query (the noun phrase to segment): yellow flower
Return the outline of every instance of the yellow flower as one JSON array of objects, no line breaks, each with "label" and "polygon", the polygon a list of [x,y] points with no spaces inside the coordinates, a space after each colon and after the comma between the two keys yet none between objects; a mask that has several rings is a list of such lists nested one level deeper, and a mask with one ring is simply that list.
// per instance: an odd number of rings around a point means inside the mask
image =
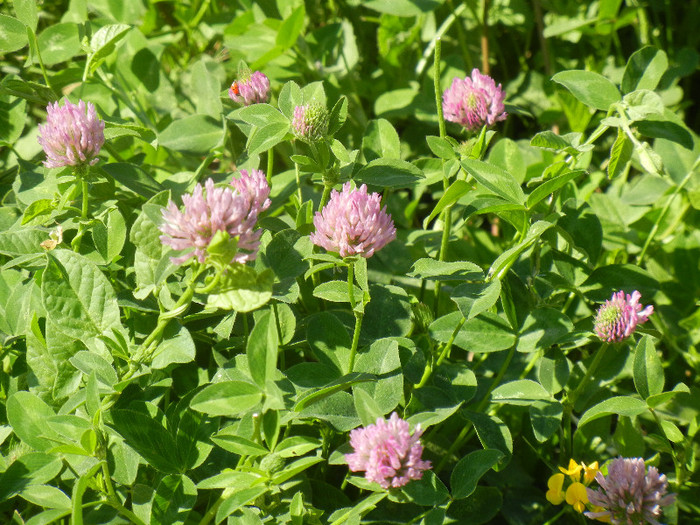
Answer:
[{"label": "yellow flower", "polygon": [[584,470],[584,483],[587,487],[595,478],[599,470],[598,462],[596,461],[586,466],[582,461],[582,465]]},{"label": "yellow flower", "polygon": [[582,513],[586,508],[585,504],[589,502],[585,486],[579,482],[573,482],[568,488],[566,492],[566,502],[574,508],[577,512]]},{"label": "yellow flower", "polygon": [[569,468],[559,467],[559,470],[563,473],[569,476],[573,482],[578,482],[580,479],[580,473],[582,469],[582,465],[571,459],[570,459],[568,467]]},{"label": "yellow flower", "polygon": [[546,499],[554,505],[558,505],[562,503],[565,499],[565,495],[563,489],[563,484],[565,477],[562,473],[558,473],[551,476],[548,481],[548,487],[549,489],[546,494]]},{"label": "yellow flower", "polygon": [[[596,521],[607,523],[611,523],[611,520],[609,515],[605,515],[600,517],[595,517]],[[601,507],[594,505],[593,504],[591,511],[591,512],[596,513],[606,510]]]}]

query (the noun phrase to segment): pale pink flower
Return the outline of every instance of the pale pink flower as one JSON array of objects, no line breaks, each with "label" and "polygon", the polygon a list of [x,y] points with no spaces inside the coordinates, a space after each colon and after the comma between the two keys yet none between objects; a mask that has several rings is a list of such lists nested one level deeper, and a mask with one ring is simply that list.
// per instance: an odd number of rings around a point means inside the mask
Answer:
[{"label": "pale pink flower", "polygon": [[476,131],[485,126],[493,126],[496,122],[505,120],[507,116],[504,104],[505,95],[500,84],[496,86],[495,82],[490,76],[481,74],[477,68],[472,70],[471,76],[464,79],[454,78],[451,86],[443,94],[443,112],[446,120],[460,124],[469,131]]},{"label": "pale pink flower", "polygon": [[44,150],[47,157],[43,164],[48,168],[55,168],[67,166],[81,166],[94,165],[98,160],[97,156],[104,142],[104,130],[105,124],[97,115],[96,109],[92,103],[80,100],[76,106],[67,100],[62,108],[57,101],[47,106],[47,116],[46,123],[39,126],[40,135],[37,140]]},{"label": "pale pink flower", "polygon": [[251,174],[242,169],[240,178],[232,180],[230,187],[216,187],[212,179],[206,179],[204,190],[201,185],[197,184],[192,194],[183,195],[184,210],[182,212],[172,200],[162,212],[164,221],[159,228],[163,233],[159,240],[175,250],[191,250],[183,255],[171,258],[173,263],[181,264],[193,257],[197,258],[200,263],[206,262],[207,248],[217,231],[225,231],[233,238],[238,238],[237,251],[232,262],[244,263],[256,258],[262,230],[254,230],[259,214],[270,206],[269,189],[264,172],[253,169]]},{"label": "pale pink flower", "polygon": [[638,291],[625,295],[624,290],[613,294],[612,298],[606,301],[597,311],[594,322],[594,330],[601,339],[608,342],[619,342],[631,335],[637,325],[646,322],[648,318],[654,311],[653,306],[649,305],[645,309],[639,302],[641,295]]},{"label": "pale pink flower", "polygon": [[240,103],[246,106],[257,103],[266,103],[269,99],[270,83],[268,77],[260,71],[256,71],[248,76],[233,82],[228,92],[231,99],[235,102]]},{"label": "pale pink flower", "polygon": [[319,104],[309,104],[305,105],[296,106],[293,114],[292,127],[294,134],[299,138],[307,142],[315,142],[325,137],[328,131],[329,119],[329,115],[327,109]]},{"label": "pale pink flower", "polygon": [[353,189],[351,183],[347,181],[340,192],[333,190],[329,202],[320,212],[316,212],[313,223],[316,229],[310,236],[313,243],[330,251],[338,253],[343,257],[357,255],[368,258],[395,238],[396,231],[390,215],[386,213],[386,206],[381,208],[381,196],[377,193],[368,194],[366,185],[362,185],[359,189]]},{"label": "pale pink flower", "polygon": [[352,472],[365,471],[365,478],[380,485],[385,489],[402,487],[412,480],[417,480],[422,477],[423,471],[431,468],[431,462],[421,460],[423,448],[420,442],[422,431],[419,426],[410,435],[408,422],[402,419],[394,411],[388,421],[382,418],[377,418],[376,423],[363,428],[354,429],[350,434],[350,445],[355,449],[353,453],[344,456]]},{"label": "pale pink flower", "polygon": [[664,507],[673,503],[676,494],[667,494],[667,478],[654,467],[649,467],[647,472],[643,458],[624,458],[620,457],[613,460],[608,467],[608,473],[606,477],[599,472],[595,478],[601,488],[594,490],[587,488],[589,502],[597,509],[584,514],[590,519],[596,519],[617,525],[661,525],[658,519],[661,515]]}]

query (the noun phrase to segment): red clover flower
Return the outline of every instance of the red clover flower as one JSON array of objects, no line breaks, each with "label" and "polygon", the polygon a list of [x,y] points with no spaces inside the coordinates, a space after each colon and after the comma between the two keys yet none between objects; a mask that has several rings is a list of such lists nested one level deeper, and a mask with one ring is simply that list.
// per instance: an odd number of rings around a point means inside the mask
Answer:
[{"label": "red clover flower", "polygon": [[315,103],[304,105],[296,106],[293,114],[292,127],[294,133],[298,138],[307,142],[315,142],[324,138],[328,132],[329,116],[327,109],[321,105]]},{"label": "red clover flower", "polygon": [[80,100],[76,106],[67,100],[62,108],[57,101],[47,106],[47,118],[45,124],[39,126],[40,135],[37,140],[44,150],[47,157],[43,164],[48,168],[57,168],[67,166],[73,166],[84,167],[88,165],[94,165],[98,160],[97,156],[104,142],[104,130],[105,124],[98,116],[95,108],[92,103]]},{"label": "red clover flower", "polygon": [[649,305],[644,308],[639,302],[641,295],[638,291],[625,295],[624,290],[613,294],[611,299],[606,301],[597,311],[594,322],[595,333],[603,340],[609,342],[620,342],[632,334],[638,324],[644,323],[653,312],[653,306]]},{"label": "red clover flower", "polygon": [[228,92],[230,97],[233,101],[248,106],[257,103],[266,103],[269,99],[270,83],[268,77],[260,71],[257,71],[233,82]]},{"label": "red clover flower", "polygon": [[667,494],[667,478],[654,467],[649,467],[647,472],[643,458],[624,458],[620,457],[615,459],[609,464],[607,477],[598,472],[596,480],[600,487],[597,491],[587,488],[588,498],[596,510],[584,513],[586,517],[618,525],[660,525],[659,518],[664,507],[674,502],[675,494]]},{"label": "red clover flower", "polygon": [[409,424],[393,412],[388,421],[383,418],[377,418],[376,423],[363,428],[354,429],[350,434],[350,443],[355,452],[344,455],[352,472],[365,471],[365,478],[369,481],[376,482],[385,489],[402,487],[412,480],[417,480],[422,477],[423,471],[431,468],[431,462],[421,460],[423,448],[420,442],[422,431],[419,425],[415,429],[412,436],[409,432]]},{"label": "red clover flower", "polygon": [[268,197],[270,190],[264,172],[254,169],[250,174],[245,170],[241,170],[241,178],[232,180],[230,187],[216,187],[212,179],[206,179],[204,190],[201,185],[197,184],[192,194],[183,195],[184,212],[180,210],[172,200],[162,212],[164,222],[159,228],[163,233],[159,240],[177,250],[193,249],[182,256],[170,258],[174,264],[181,264],[195,256],[200,263],[205,262],[209,245],[217,231],[227,232],[231,238],[237,238],[237,252],[232,262],[244,263],[256,258],[262,230],[254,230],[259,214],[270,206],[270,201]]},{"label": "red clover flower", "polygon": [[507,115],[504,104],[505,95],[500,84],[496,86],[495,82],[490,76],[481,74],[477,68],[472,70],[471,76],[464,79],[454,78],[451,86],[443,94],[443,107],[445,119],[462,125],[468,131],[477,131],[485,125],[492,126],[498,121],[506,120]]},{"label": "red clover flower", "polygon": [[330,251],[338,253],[343,257],[358,255],[368,258],[395,238],[396,231],[390,215],[386,213],[386,206],[381,208],[381,197],[379,193],[367,194],[367,188],[364,184],[358,189],[353,189],[351,183],[347,181],[340,192],[333,190],[328,204],[320,211],[316,213],[314,219],[315,233],[311,233],[310,237],[313,243]]}]

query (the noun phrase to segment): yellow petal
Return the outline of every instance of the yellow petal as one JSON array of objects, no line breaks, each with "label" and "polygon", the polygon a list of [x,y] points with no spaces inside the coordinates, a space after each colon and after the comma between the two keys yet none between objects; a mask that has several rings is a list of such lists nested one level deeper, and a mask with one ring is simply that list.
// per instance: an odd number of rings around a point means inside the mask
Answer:
[{"label": "yellow petal", "polygon": [[584,481],[585,485],[589,485],[595,478],[599,470],[599,466],[597,461],[596,461],[586,466],[583,462],[582,464],[584,471]]},{"label": "yellow petal", "polygon": [[564,501],[565,495],[563,490],[564,474],[558,473],[551,476],[548,481],[548,487],[549,489],[546,494],[546,499],[554,505],[559,505]]},{"label": "yellow petal", "polygon": [[568,487],[566,493],[566,502],[574,507],[575,510],[580,513],[586,509],[585,504],[589,502],[587,494],[586,488],[581,482],[575,482]]},{"label": "yellow petal", "polygon": [[571,458],[567,468],[559,467],[559,470],[570,477],[572,481],[577,482],[580,480],[580,473],[582,469],[581,465]]}]

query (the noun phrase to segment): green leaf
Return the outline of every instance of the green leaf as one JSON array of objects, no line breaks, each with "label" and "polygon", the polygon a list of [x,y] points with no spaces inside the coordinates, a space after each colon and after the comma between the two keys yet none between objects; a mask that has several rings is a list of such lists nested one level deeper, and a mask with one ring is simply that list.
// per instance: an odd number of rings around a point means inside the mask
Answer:
[{"label": "green leaf", "polygon": [[70,363],[87,376],[94,372],[97,379],[107,387],[113,387],[118,381],[117,373],[109,362],[104,358],[97,354],[87,351],[80,351],[69,359]]},{"label": "green leaf", "polygon": [[573,149],[571,142],[564,137],[551,131],[547,130],[548,131],[539,132],[531,138],[530,145],[536,147],[550,149],[559,151]]},{"label": "green leaf", "polygon": [[557,73],[552,77],[552,81],[559,83],[568,89],[579,101],[592,108],[604,111],[607,111],[611,105],[621,100],[621,96],[619,90],[611,81],[599,74],[591,71],[577,70],[569,70]]},{"label": "green leaf", "polygon": [[680,393],[690,393],[689,387],[682,383],[678,383],[672,391],[663,392],[658,394],[649,396],[646,400],[647,406],[652,409],[657,407],[669,401],[673,398]]},{"label": "green leaf", "polygon": [[276,45],[284,49],[287,49],[293,46],[304,28],[305,10],[303,2],[300,6],[293,10],[291,14],[284,18],[278,30],[276,41]]},{"label": "green leaf", "polygon": [[318,456],[313,457],[304,457],[297,460],[288,465],[281,471],[275,474],[270,481],[273,484],[280,484],[290,479],[299,473],[318,463],[325,461],[325,458]]},{"label": "green leaf", "polygon": [[348,370],[351,342],[350,335],[341,321],[334,315],[328,312],[321,312],[307,318],[306,329],[306,338],[315,358],[322,363],[332,368],[340,375]]},{"label": "green leaf", "polygon": [[186,328],[175,321],[171,321],[166,327],[163,333],[163,338],[156,348],[153,353],[153,359],[151,363],[151,368],[156,369],[163,369],[174,363],[188,363],[193,361],[196,354],[196,350],[194,342],[190,333]]},{"label": "green leaf", "polygon": [[78,55],[85,53],[81,47],[79,26],[74,23],[59,23],[47,27],[38,37],[38,43],[41,54],[41,58],[46,66],[50,66],[67,61]]},{"label": "green leaf", "polygon": [[428,145],[431,150],[436,156],[445,160],[449,160],[457,158],[457,155],[451,143],[445,139],[437,136],[428,135],[426,139]]},{"label": "green leaf", "polygon": [[540,400],[532,403],[529,408],[531,422],[534,436],[541,443],[545,442],[559,430],[561,423],[563,412],[563,407],[561,403],[555,400],[553,401]]},{"label": "green leaf", "polygon": [[44,253],[46,251],[40,246],[41,242],[49,239],[48,232],[37,229],[29,228],[19,228],[0,232],[0,254],[7,255],[13,257],[24,255]]},{"label": "green leaf", "polygon": [[494,403],[500,403],[525,406],[531,405],[534,401],[551,399],[550,393],[541,385],[533,380],[523,379],[509,382],[501,385],[492,391],[491,398]]},{"label": "green leaf", "polygon": [[100,254],[107,263],[114,261],[120,254],[126,239],[126,225],[123,217],[117,208],[113,208],[108,212],[107,216],[100,221],[93,224],[92,234],[95,245]]},{"label": "green leaf", "polygon": [[445,522],[467,525],[477,525],[493,523],[493,520],[499,513],[503,504],[503,497],[499,488],[488,486],[477,486],[473,494],[467,498],[451,502],[446,513],[447,519],[429,523],[427,521],[420,525],[441,525]]},{"label": "green leaf", "polygon": [[436,507],[440,505],[449,498],[449,494],[444,484],[435,474],[432,470],[426,470],[420,480],[413,481],[406,485],[402,490],[403,494],[408,497],[409,501],[421,506]]},{"label": "green leaf", "polygon": [[261,128],[269,124],[276,123],[284,123],[289,124],[289,119],[284,116],[280,111],[269,104],[263,103],[259,103],[244,107],[231,113],[231,117],[235,119],[239,119],[251,125]]},{"label": "green leaf", "polygon": [[36,0],[13,0],[13,5],[17,18],[33,32],[36,32],[38,21],[38,11],[37,9]]},{"label": "green leaf", "polygon": [[218,383],[210,384],[196,394],[191,400],[190,407],[195,410],[214,416],[239,417],[258,405],[262,399],[262,392],[256,384],[240,381],[225,381]]},{"label": "green leaf", "polygon": [[232,263],[222,277],[219,283],[219,288],[207,297],[207,306],[227,310],[232,310],[243,313],[257,309],[266,304],[272,298],[273,273],[269,270],[265,270],[258,274],[253,267],[238,263]]},{"label": "green leaf", "polygon": [[370,394],[364,390],[358,390],[356,389],[353,394],[353,399],[355,408],[359,416],[363,426],[367,426],[376,422],[377,418],[383,417],[385,413]]},{"label": "green leaf", "polygon": [[578,424],[579,428],[592,421],[599,418],[614,414],[631,417],[641,414],[647,410],[647,404],[643,401],[637,398],[629,396],[616,396],[601,402],[587,410],[581,417]]},{"label": "green leaf", "polygon": [[120,314],[115,293],[110,283],[97,266],[86,258],[68,250],[56,249],[48,254],[48,263],[43,275],[41,290],[42,300],[48,318],[56,324],[64,334],[82,341],[90,348],[94,344],[94,339],[114,329],[121,330]]},{"label": "green leaf", "polygon": [[[320,284],[314,289],[313,294],[317,298],[332,302],[350,303],[348,282],[336,280],[325,282]],[[363,296],[363,292],[360,288],[353,284],[355,301],[360,303]]]},{"label": "green leaf", "polygon": [[419,16],[434,10],[442,3],[437,0],[371,0],[364,3],[363,6],[380,12],[400,17],[408,17]]},{"label": "green leaf", "polygon": [[[140,167],[129,163],[112,163],[102,166],[102,169],[110,176],[121,185],[142,197],[149,199],[164,189],[151,175]],[[167,197],[165,201],[167,204]]]},{"label": "green leaf", "polygon": [[527,207],[530,209],[536,204],[567,184],[570,181],[585,173],[585,170],[580,169],[578,170],[571,170],[560,174],[542,183],[529,194],[527,200]]},{"label": "green leaf", "polygon": [[364,157],[367,162],[382,158],[389,159],[400,159],[400,142],[398,134],[391,123],[385,119],[376,119],[369,122],[363,136],[361,150]]},{"label": "green leaf", "polygon": [[488,274],[499,279],[503,278],[506,270],[509,269],[525,250],[537,241],[541,239],[542,234],[554,225],[546,221],[538,221],[531,225],[525,238],[518,244],[501,254],[492,264]]},{"label": "green leaf", "polygon": [[665,52],[654,47],[650,46],[645,46],[631,55],[624,70],[621,86],[622,92],[626,94],[639,89],[643,89],[654,90],[658,84],[668,67],[668,60]]},{"label": "green leaf", "polygon": [[[489,312],[484,312],[478,316],[466,321],[459,330],[454,340],[454,345],[465,350],[480,353],[495,352],[511,348],[516,341],[516,336],[511,330],[507,322],[497,315]],[[436,319],[429,327],[429,333],[437,342],[448,343],[458,325],[464,318],[460,312],[453,312]]]},{"label": "green leaf", "polygon": [[513,452],[513,445],[512,436],[508,427],[502,420],[495,416],[491,416],[487,414],[463,410],[461,413],[473,424],[482,445],[485,449],[496,449],[502,452],[503,456],[494,470],[499,471],[503,469],[510,460]]},{"label": "green leaf", "polygon": [[114,50],[116,45],[126,34],[132,27],[125,24],[112,24],[103,26],[94,33],[90,41],[90,46],[91,52],[88,56],[85,67],[84,80],[88,75],[92,75],[99,66]]},{"label": "green leaf", "polygon": [[251,376],[263,389],[268,380],[271,380],[276,369],[278,352],[278,334],[274,316],[267,312],[258,318],[255,325],[249,335],[246,350]]},{"label": "green leaf", "polygon": [[55,442],[46,438],[53,437],[54,433],[46,425],[45,420],[55,415],[54,410],[38,397],[27,391],[17,391],[7,399],[7,418],[16,436],[29,446],[38,451],[46,451],[55,446]]},{"label": "green leaf", "polygon": [[547,307],[533,309],[525,320],[521,329],[517,347],[519,352],[533,352],[537,350],[547,350],[553,345],[566,338],[574,329],[574,325],[567,316],[556,309]]},{"label": "green leaf", "polygon": [[472,190],[472,186],[464,180],[456,180],[447,188],[431,213],[423,222],[424,229],[428,224],[446,208],[454,204],[462,197]]},{"label": "green leaf", "polygon": [[364,184],[386,188],[408,188],[425,178],[423,172],[413,164],[401,160],[389,158],[377,158],[359,170],[353,179],[359,184]]},{"label": "green leaf", "polygon": [[158,485],[153,498],[151,514],[151,525],[174,525],[186,523],[185,522],[197,498],[197,490],[193,482],[185,474],[172,474],[163,478]]},{"label": "green leaf", "polygon": [[312,405],[334,394],[348,389],[352,386],[357,383],[372,381],[377,378],[369,374],[356,372],[352,372],[337,379],[322,388],[301,396],[294,407],[294,412],[299,412]]},{"label": "green leaf", "polygon": [[487,449],[473,451],[458,461],[453,470],[450,479],[451,492],[454,499],[461,499],[466,498],[472,494],[475,490],[479,479],[495,465],[497,464],[504,454],[500,451],[495,449]]},{"label": "green leaf", "polygon": [[322,443],[318,438],[300,435],[298,436],[291,436],[280,441],[274,449],[275,454],[276,454],[283,458],[294,457],[301,456],[313,450],[320,448]]},{"label": "green leaf", "polygon": [[623,130],[619,129],[616,139],[611,148],[610,154],[610,158],[607,169],[608,177],[611,179],[617,177],[623,173],[631,159],[634,149],[634,145]]},{"label": "green leaf", "polygon": [[480,266],[468,261],[460,261],[452,262],[440,261],[430,258],[421,258],[414,263],[412,269],[407,275],[416,278],[441,281],[450,281],[481,280],[484,276]]},{"label": "green leaf", "polygon": [[176,474],[181,471],[182,466],[179,458],[177,444],[174,436],[156,420],[149,415],[135,410],[125,409],[110,409],[107,423],[122,436],[127,444],[152,466],[163,473]]},{"label": "green leaf", "polygon": [[295,107],[303,103],[303,97],[301,89],[294,81],[289,81],[281,88],[278,100],[278,106],[283,115],[286,116],[288,120],[292,120]]},{"label": "green leaf", "polygon": [[553,349],[543,355],[538,361],[537,378],[541,385],[553,395],[563,390],[568,381],[571,370],[571,363],[559,349]]},{"label": "green leaf", "polygon": [[269,488],[262,486],[256,486],[236,491],[229,497],[223,501],[217,510],[215,523],[218,524],[240,508],[252,502],[267,492],[268,492]]},{"label": "green leaf", "polygon": [[[340,98],[333,107],[330,112],[329,118],[328,135],[333,136],[342,127],[346,120],[348,115],[348,100],[346,96],[341,96]],[[339,146],[344,150],[344,146],[338,141],[334,141],[332,147],[334,154]],[[344,163],[350,163],[347,153],[345,149],[345,154],[340,157],[347,157],[343,159],[338,158]]]},{"label": "green leaf", "polygon": [[275,122],[256,129],[251,135],[248,142],[248,155],[253,156],[268,150],[283,141],[289,132],[290,128],[289,122]]},{"label": "green leaf", "polygon": [[636,347],[634,356],[633,377],[636,390],[643,399],[647,399],[651,396],[660,394],[663,390],[665,380],[663,368],[655,346],[653,340],[650,336],[645,335],[640,340]]},{"label": "green leaf", "polygon": [[12,146],[21,136],[25,126],[26,120],[26,100],[7,95],[0,94],[0,111],[4,115],[4,119],[3,125],[0,129],[0,143],[5,143]]},{"label": "green leaf", "polygon": [[461,313],[468,321],[491,308],[497,301],[500,295],[501,287],[500,281],[496,279],[490,282],[482,283],[465,283],[461,284],[452,290],[450,297],[457,305]]},{"label": "green leaf", "polygon": [[71,500],[63,491],[55,487],[47,485],[37,485],[28,485],[20,494],[20,497],[33,504],[42,507],[53,509],[71,509]]},{"label": "green leaf", "polygon": [[236,436],[234,427],[227,427],[216,434],[211,436],[211,440],[223,449],[235,454],[254,457],[268,454],[271,452],[261,445],[255,442],[237,435]]},{"label": "green leaf", "polygon": [[511,174],[496,166],[476,159],[463,159],[461,162],[462,167],[477,180],[478,183],[490,191],[502,197],[510,203],[523,205],[525,202],[525,197],[521,187],[517,180]]},{"label": "green leaf", "polygon": [[[378,417],[391,412],[398,406],[403,397],[403,388],[404,384],[398,342],[394,339],[378,339],[373,343],[357,357],[353,371],[362,372],[376,375],[378,379],[374,382],[357,384],[353,389],[355,397],[362,392],[369,397],[373,405],[364,404],[371,409],[366,412],[373,416],[372,422]],[[362,419],[363,413],[358,408],[358,413]],[[362,423],[366,423],[365,418]]]},{"label": "green leaf", "polygon": [[190,115],[173,121],[158,136],[159,144],[169,149],[193,155],[202,155],[210,153],[212,149],[219,145],[223,139],[224,129],[219,121],[207,115]]},{"label": "green leaf", "polygon": [[20,49],[27,45],[28,41],[26,28],[24,24],[15,18],[6,15],[0,14],[0,54],[6,54],[11,53]]}]

